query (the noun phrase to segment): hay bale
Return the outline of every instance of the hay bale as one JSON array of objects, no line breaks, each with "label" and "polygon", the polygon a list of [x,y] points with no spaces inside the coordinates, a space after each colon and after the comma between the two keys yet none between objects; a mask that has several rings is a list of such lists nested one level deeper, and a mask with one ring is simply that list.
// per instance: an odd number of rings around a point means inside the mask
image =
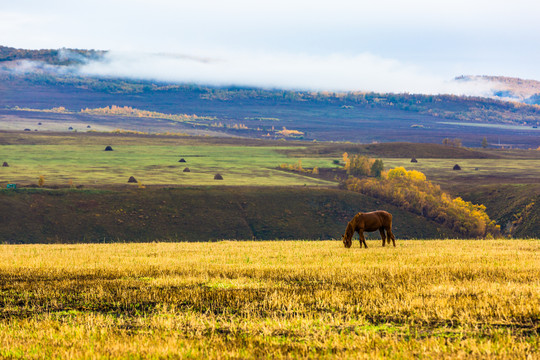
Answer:
[{"label": "hay bale", "polygon": [[453,170],[461,170],[461,167],[457,164],[455,164],[453,168]]},{"label": "hay bale", "polygon": [[107,146],[104,151],[113,151],[113,148],[111,146]]},{"label": "hay bale", "polygon": [[413,163],[417,163],[418,162],[416,158],[413,157],[410,162]]},{"label": "hay bale", "polygon": [[9,164],[7,162],[3,162],[2,168],[3,167],[9,167]]},{"label": "hay bale", "polygon": [[214,180],[223,180],[223,178],[221,174],[217,173],[214,177]]},{"label": "hay bale", "polygon": [[137,183],[137,180],[132,176],[131,176],[128,181],[128,183]]},{"label": "hay bale", "polygon": [[187,166],[183,171],[184,172],[190,172],[190,170]]},{"label": "hay bale", "polygon": [[183,158],[181,158],[178,162],[182,163],[186,163],[186,160]]}]

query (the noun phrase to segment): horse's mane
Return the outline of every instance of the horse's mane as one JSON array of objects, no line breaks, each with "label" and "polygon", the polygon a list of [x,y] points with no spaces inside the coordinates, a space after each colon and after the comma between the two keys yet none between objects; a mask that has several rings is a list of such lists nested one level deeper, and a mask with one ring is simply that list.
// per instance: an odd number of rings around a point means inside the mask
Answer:
[{"label": "horse's mane", "polygon": [[350,221],[347,226],[345,233],[345,238],[348,240],[350,240],[354,234],[354,228],[353,221]]}]

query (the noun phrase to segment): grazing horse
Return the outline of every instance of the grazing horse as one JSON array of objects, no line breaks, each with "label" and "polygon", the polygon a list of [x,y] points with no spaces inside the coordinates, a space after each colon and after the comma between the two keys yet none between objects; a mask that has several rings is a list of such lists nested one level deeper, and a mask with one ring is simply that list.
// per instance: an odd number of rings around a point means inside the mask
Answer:
[{"label": "grazing horse", "polygon": [[342,235],[343,242],[346,248],[350,248],[352,245],[352,238],[355,232],[359,233],[360,248],[363,244],[367,249],[367,245],[363,233],[364,231],[371,232],[379,230],[382,238],[382,246],[385,246],[385,241],[389,244],[391,239],[395,248],[395,238],[392,232],[392,215],[385,211],[380,210],[372,212],[364,213],[359,213],[354,216],[352,220],[348,223],[345,234]]}]

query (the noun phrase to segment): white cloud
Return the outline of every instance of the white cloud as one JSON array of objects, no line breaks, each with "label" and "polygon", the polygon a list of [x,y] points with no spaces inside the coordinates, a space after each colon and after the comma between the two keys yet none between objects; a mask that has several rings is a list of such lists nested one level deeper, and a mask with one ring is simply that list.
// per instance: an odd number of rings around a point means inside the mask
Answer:
[{"label": "white cloud", "polygon": [[105,61],[92,62],[81,68],[81,72],[92,75],[122,77],[205,84],[222,86],[227,85],[255,86],[259,87],[314,90],[350,91],[403,92],[436,94],[443,93],[480,95],[488,90],[482,86],[461,83],[427,73],[416,66],[408,65],[392,59],[387,59],[368,53],[352,56],[338,54],[326,56],[300,54],[250,53],[246,52],[201,54],[194,56],[167,54],[151,54],[113,51],[107,54]]},{"label": "white cloud", "polygon": [[[59,48],[63,47],[114,50],[109,64],[94,64],[88,71],[165,79],[168,75],[178,80],[200,79],[210,83],[238,83],[274,86],[285,85],[298,88],[330,86],[334,88],[405,91],[429,89],[433,92],[457,91],[445,80],[464,74],[504,75],[540,80],[540,48],[533,46],[540,41],[539,2],[535,0],[437,0],[381,0],[375,1],[353,0],[226,0],[91,0],[36,0],[0,1],[0,45],[28,48]],[[219,60],[215,63],[198,64],[194,62],[142,54],[149,52],[199,54]]]}]

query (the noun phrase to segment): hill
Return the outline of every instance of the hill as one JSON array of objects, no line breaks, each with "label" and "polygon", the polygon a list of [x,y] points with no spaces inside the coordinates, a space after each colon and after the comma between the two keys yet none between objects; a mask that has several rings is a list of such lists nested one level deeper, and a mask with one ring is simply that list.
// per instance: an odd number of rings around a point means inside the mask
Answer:
[{"label": "hill", "polygon": [[[105,190],[61,190],[21,189],[16,191],[0,190],[0,238],[5,243],[69,243],[92,242],[127,242],[170,241],[204,241],[226,239],[249,239],[264,240],[308,238],[313,239],[339,239],[348,222],[360,208],[366,210],[386,209],[395,215],[394,232],[399,239],[416,238],[452,238],[458,236],[442,226],[375,199],[359,194],[333,189],[322,189],[270,187],[191,187],[186,188],[127,189]],[[378,238],[378,232],[371,237]]]},{"label": "hill", "polygon": [[99,60],[107,51],[74,49],[68,49],[64,48],[60,49],[45,49],[37,50],[21,49],[3,46],[0,45],[0,63],[12,62],[26,60],[40,62],[51,65],[67,66],[78,65],[94,60]]},{"label": "hill", "polygon": [[517,78],[498,76],[460,76],[455,79],[459,81],[470,82],[476,82],[491,85],[492,97],[523,102],[529,104],[540,104],[540,81],[532,80],[528,80]]},{"label": "hill", "polygon": [[[445,95],[401,94],[384,94],[360,92],[335,93],[234,87],[217,87],[128,79],[92,77],[79,73],[77,63],[66,62],[65,53],[76,54],[68,59],[83,58],[78,62],[95,61],[103,56],[104,52],[80,50],[50,50],[38,52],[8,49],[0,66],[0,128],[41,130],[33,126],[42,120],[60,125],[54,129],[69,129],[69,122],[99,127],[116,128],[147,132],[163,132],[172,131],[189,133],[277,139],[299,139],[323,141],[347,141],[357,143],[390,142],[421,142],[440,143],[446,138],[460,138],[464,145],[479,147],[485,137],[491,147],[537,148],[539,144],[540,107],[486,98]],[[21,68],[20,59],[28,59],[48,65]],[[181,116],[198,117],[198,121],[177,121]],[[105,111],[114,107],[125,109],[124,113]],[[61,114],[51,114],[50,109],[65,109]]]}]

